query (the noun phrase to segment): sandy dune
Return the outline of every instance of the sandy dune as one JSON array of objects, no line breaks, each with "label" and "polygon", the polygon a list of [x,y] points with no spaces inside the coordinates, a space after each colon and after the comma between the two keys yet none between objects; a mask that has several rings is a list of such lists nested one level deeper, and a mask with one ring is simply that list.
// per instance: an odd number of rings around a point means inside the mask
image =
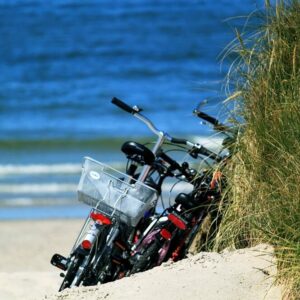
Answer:
[{"label": "sandy dune", "polygon": [[61,293],[56,293],[62,279],[59,276],[59,270],[51,266],[49,262],[52,254],[56,252],[67,255],[82,224],[83,220],[54,220],[52,221],[40,221],[0,222],[1,234],[0,245],[1,249],[0,262],[0,300],[7,300],[22,299],[26,300],[41,299],[55,300],[80,299],[98,300],[103,299],[109,300],[118,299],[175,299],[226,299],[230,300],[241,299],[267,299],[271,300],[281,299],[281,288],[274,285],[273,276],[276,272],[272,248],[263,244],[251,249],[220,253],[201,253],[175,264],[167,263],[160,267],[140,274],[111,283],[96,287],[83,287],[65,291]]}]

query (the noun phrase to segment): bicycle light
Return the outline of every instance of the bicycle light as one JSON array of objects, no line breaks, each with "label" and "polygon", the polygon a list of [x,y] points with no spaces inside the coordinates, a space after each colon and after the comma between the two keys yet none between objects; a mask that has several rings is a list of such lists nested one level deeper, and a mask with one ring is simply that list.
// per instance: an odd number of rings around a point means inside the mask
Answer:
[{"label": "bicycle light", "polygon": [[164,239],[169,240],[171,239],[172,235],[167,229],[163,228],[160,232],[160,234]]},{"label": "bicycle light", "polygon": [[98,222],[102,225],[111,225],[112,223],[112,221],[107,217],[102,214],[95,212],[91,212],[90,216],[93,220]]},{"label": "bicycle light", "polygon": [[185,230],[186,228],[186,222],[177,215],[172,213],[171,212],[168,216],[169,221],[170,221],[178,228],[182,230]]}]

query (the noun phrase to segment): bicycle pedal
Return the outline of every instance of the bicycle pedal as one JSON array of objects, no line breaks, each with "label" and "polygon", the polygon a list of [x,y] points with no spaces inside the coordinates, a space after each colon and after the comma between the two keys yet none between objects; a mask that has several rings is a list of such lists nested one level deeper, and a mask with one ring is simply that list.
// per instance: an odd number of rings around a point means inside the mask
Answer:
[{"label": "bicycle pedal", "polygon": [[51,259],[50,263],[54,266],[64,271],[68,270],[67,269],[68,259],[63,256],[59,254],[54,254],[52,258]]}]

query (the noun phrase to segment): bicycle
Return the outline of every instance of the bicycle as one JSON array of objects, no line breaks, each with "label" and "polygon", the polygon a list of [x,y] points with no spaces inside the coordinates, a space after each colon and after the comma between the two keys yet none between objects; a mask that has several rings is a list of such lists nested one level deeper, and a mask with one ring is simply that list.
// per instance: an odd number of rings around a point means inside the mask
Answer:
[{"label": "bicycle", "polygon": [[[150,130],[158,137],[152,150],[141,144],[131,141],[124,143],[121,149],[126,155],[129,161],[129,165],[125,173],[119,172],[108,166],[90,158],[85,158],[81,177],[78,188],[78,199],[92,208],[82,228],[68,258],[56,253],[51,260],[51,264],[66,272],[61,274],[64,278],[59,290],[80,285],[92,285],[114,280],[121,277],[130,267],[131,246],[143,238],[144,234],[140,235],[152,220],[151,219],[155,212],[155,208],[161,191],[161,186],[165,178],[172,175],[172,170],[177,167],[177,163],[170,159],[162,150],[162,145],[167,141],[171,143],[185,145],[191,148],[189,154],[195,157],[199,154],[214,157],[214,153],[202,146],[183,139],[174,138],[165,132],[158,130],[150,120],[141,114],[141,110],[138,106],[131,107],[117,98],[113,98],[112,103],[135,117],[147,125]],[[155,182],[152,177],[154,172],[160,173]],[[137,172],[140,165],[142,167],[141,171]]]}]

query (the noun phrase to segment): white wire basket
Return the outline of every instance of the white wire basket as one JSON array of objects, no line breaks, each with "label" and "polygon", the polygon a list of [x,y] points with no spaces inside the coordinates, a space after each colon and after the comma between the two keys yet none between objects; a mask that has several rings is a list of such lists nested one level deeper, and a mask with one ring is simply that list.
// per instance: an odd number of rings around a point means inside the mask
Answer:
[{"label": "white wire basket", "polygon": [[94,207],[107,216],[111,217],[120,218],[121,221],[131,226],[136,226],[139,221],[145,214],[149,210],[156,205],[158,197],[156,190],[136,180],[129,176],[91,158],[85,157],[84,159],[82,173],[78,187],[78,200],[88,205]]}]

